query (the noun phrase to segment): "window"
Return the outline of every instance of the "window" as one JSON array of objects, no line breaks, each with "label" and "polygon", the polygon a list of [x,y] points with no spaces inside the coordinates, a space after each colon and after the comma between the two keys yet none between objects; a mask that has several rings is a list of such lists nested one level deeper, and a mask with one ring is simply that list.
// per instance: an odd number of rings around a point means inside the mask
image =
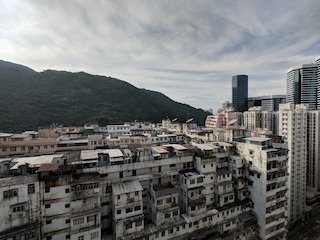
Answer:
[{"label": "window", "polygon": [[191,206],[191,211],[195,211],[196,209],[196,207],[195,206]]},{"label": "window", "polygon": [[180,226],[176,227],[176,231],[178,232],[179,231],[179,227]]},{"label": "window", "polygon": [[135,206],[134,209],[134,211],[138,211],[141,210],[141,206]]},{"label": "window", "polygon": [[33,239],[36,238],[36,235],[34,231],[30,231],[32,232],[28,232],[24,234],[25,240]]},{"label": "window", "polygon": [[171,198],[167,198],[166,201],[166,203],[171,203],[172,201],[172,199]]},{"label": "window", "polygon": [[87,216],[87,222],[92,222],[96,220],[96,215],[90,215],[92,216]]},{"label": "window", "polygon": [[65,204],[65,208],[69,208],[70,206],[70,204]]},{"label": "window", "polygon": [[18,196],[18,189],[12,189],[4,191],[3,192],[3,198],[6,199],[4,198],[9,198]]},{"label": "window", "polygon": [[24,211],[25,207],[25,205],[23,204],[19,204],[12,207],[12,212],[19,212]]},{"label": "window", "polygon": [[49,193],[50,192],[50,188],[48,187],[45,188],[45,193]]},{"label": "window", "polygon": [[51,224],[52,222],[52,220],[46,220],[46,224]]},{"label": "window", "polygon": [[136,221],[136,227],[139,226],[143,225],[142,224],[142,220],[138,220],[140,221]]},{"label": "window", "polygon": [[28,184],[28,194],[32,194],[35,193],[35,184]]},{"label": "window", "polygon": [[69,193],[70,189],[68,188],[66,188],[65,191],[65,193]]},{"label": "window", "polygon": [[127,224],[126,223],[126,228],[127,230],[132,228],[132,222],[131,222]]},{"label": "window", "polygon": [[118,215],[121,214],[121,210],[117,210],[117,213]]},{"label": "window", "polygon": [[170,218],[171,214],[170,216],[170,213],[165,213],[165,219]]},{"label": "window", "polygon": [[191,179],[190,182],[190,184],[195,184],[195,179]]},{"label": "window", "polygon": [[136,176],[136,170],[132,170],[132,176]]},{"label": "window", "polygon": [[178,215],[178,211],[173,211],[173,216],[177,216]]},{"label": "window", "polygon": [[162,204],[162,200],[157,200],[157,205],[161,205]]},{"label": "window", "polygon": [[127,208],[126,211],[126,213],[130,213],[134,210],[131,208]]},{"label": "window", "polygon": [[117,199],[120,200],[120,195],[118,195]]},{"label": "window", "polygon": [[79,235],[78,240],[84,240],[84,236],[80,236]]},{"label": "window", "polygon": [[50,208],[51,206],[51,204],[45,204],[45,208]]},{"label": "window", "polygon": [[109,202],[102,202],[101,205],[104,206],[109,206]]},{"label": "window", "polygon": [[84,222],[84,217],[79,217],[81,218],[77,218],[73,220],[73,225],[77,225],[85,223]]},{"label": "window", "polygon": [[48,240],[52,240],[52,236],[49,236],[45,239]]},{"label": "window", "polygon": [[119,172],[119,178],[123,178],[123,172],[121,172],[123,171]]},{"label": "window", "polygon": [[70,239],[70,235],[66,235],[65,239]]},{"label": "window", "polygon": [[161,234],[162,237],[166,236],[165,235],[165,231],[162,231]]},{"label": "window", "polygon": [[99,238],[99,232],[94,232],[90,234],[90,239],[95,239]]},{"label": "window", "polygon": [[173,232],[173,228],[169,229],[169,234],[172,234]]},{"label": "window", "polygon": [[66,225],[68,223],[70,223],[70,219],[66,219],[65,221]]},{"label": "window", "polygon": [[137,190],[135,193],[135,196],[139,196],[139,192]]}]

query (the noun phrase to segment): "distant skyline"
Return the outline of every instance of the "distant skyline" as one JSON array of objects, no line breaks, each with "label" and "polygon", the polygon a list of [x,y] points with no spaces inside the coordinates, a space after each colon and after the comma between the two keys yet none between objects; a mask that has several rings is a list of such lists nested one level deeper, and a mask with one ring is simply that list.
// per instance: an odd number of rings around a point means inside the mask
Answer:
[{"label": "distant skyline", "polygon": [[184,0],[144,1],[42,1],[38,0],[22,1],[0,0],[0,59],[25,65],[39,71],[50,69],[73,71],[81,71],[114,77],[128,82],[138,87],[162,92],[174,100],[205,109],[213,108],[215,111],[226,100],[231,101],[231,80],[233,75],[245,74],[249,76],[249,96],[286,93],[286,72],[290,67],[305,63],[312,63],[320,53],[320,0],[306,0],[236,1],[232,0],[220,1],[209,0],[191,1]]}]

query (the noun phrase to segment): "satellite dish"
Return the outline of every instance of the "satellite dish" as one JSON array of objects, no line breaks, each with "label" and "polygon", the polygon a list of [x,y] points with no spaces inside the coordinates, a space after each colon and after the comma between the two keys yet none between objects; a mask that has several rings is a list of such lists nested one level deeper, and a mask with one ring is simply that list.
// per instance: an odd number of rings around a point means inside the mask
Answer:
[{"label": "satellite dish", "polygon": [[175,118],[171,121],[174,122],[178,121],[177,120],[177,118]]},{"label": "satellite dish", "polygon": [[193,118],[191,118],[187,120],[186,123],[189,123],[193,121]]}]

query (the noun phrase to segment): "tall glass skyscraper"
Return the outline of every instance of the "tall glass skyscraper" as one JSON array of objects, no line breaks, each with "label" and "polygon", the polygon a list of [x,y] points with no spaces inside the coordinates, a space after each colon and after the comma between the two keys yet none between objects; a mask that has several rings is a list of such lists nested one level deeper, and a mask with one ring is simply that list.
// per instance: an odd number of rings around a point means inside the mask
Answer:
[{"label": "tall glass skyscraper", "polygon": [[317,64],[302,64],[304,65],[292,68],[287,71],[287,99],[288,103],[297,104],[307,104],[310,110],[314,110],[317,109],[317,91],[318,87],[317,76]]},{"label": "tall glass skyscraper", "polygon": [[248,76],[246,75],[237,75],[232,77],[232,105],[235,111],[238,112],[243,112],[248,110],[247,106],[248,90]]}]

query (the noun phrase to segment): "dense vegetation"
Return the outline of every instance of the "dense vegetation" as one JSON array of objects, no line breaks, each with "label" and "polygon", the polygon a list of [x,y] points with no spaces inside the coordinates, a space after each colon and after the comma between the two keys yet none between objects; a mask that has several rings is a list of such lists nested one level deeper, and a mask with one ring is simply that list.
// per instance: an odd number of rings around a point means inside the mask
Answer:
[{"label": "dense vegetation", "polygon": [[0,62],[0,131],[8,131],[17,132],[29,129],[35,129],[50,126],[53,122],[65,125],[81,125],[90,122],[96,122],[101,125],[121,123],[134,120],[159,122],[164,118],[168,117],[172,119],[177,117],[180,121],[184,121],[192,117],[199,124],[203,125],[207,113],[200,109],[196,109],[188,105],[179,103],[158,92],[137,88],[126,82],[116,79],[103,76],[91,75],[83,72],[75,73],[49,70],[39,73],[27,67],[3,61]]}]

